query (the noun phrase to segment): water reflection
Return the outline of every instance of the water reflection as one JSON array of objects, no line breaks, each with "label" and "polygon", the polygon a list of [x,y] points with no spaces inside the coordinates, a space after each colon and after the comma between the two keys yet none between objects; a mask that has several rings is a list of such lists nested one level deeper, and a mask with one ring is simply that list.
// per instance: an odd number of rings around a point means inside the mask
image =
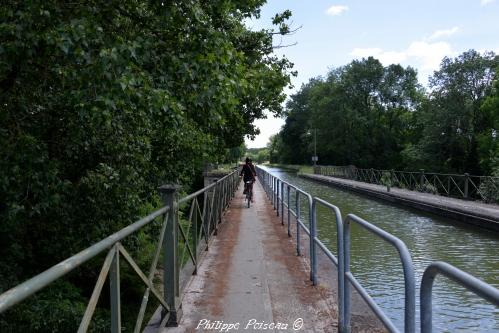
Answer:
[{"label": "water reflection", "polygon": [[[419,285],[424,268],[431,262],[437,260],[445,261],[499,288],[499,262],[497,258],[499,241],[499,234],[421,212],[391,205],[304,179],[284,170],[272,168],[268,170],[278,177],[295,185],[314,196],[319,197],[339,207],[344,216],[348,213],[353,213],[385,230],[404,241],[411,253],[415,268],[417,288],[416,295],[419,295]],[[404,291],[402,267],[397,252],[391,246],[354,224],[351,230],[351,270],[358,280],[395,323],[399,329],[403,329],[403,299]],[[440,332],[499,332],[499,309],[453,283],[444,277],[438,276],[434,284],[433,315],[434,330]],[[336,255],[336,227],[332,213],[323,207],[318,208],[318,236]],[[309,213],[303,208],[304,218]],[[304,200],[301,207],[307,207]]]}]

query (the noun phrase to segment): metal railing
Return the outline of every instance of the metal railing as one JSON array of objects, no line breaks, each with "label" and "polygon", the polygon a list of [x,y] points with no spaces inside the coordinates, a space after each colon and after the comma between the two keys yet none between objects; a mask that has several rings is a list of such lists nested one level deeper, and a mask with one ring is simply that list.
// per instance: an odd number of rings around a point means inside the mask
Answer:
[{"label": "metal railing", "polygon": [[499,290],[494,288],[488,284],[465,272],[444,262],[437,261],[429,265],[424,272],[422,278],[420,294],[421,301],[420,305],[421,317],[421,332],[432,332],[432,288],[435,277],[439,274],[443,275],[483,298],[499,307]]},{"label": "metal railing", "polygon": [[[179,310],[183,297],[183,288],[180,277],[180,269],[187,276],[197,273],[197,267],[202,249],[208,249],[210,239],[216,232],[224,211],[235,194],[239,181],[238,169],[212,184],[179,200],[178,195],[179,185],[166,185],[159,188],[164,206],[156,211],[34,277],[0,295],[0,313],[2,313],[100,254],[106,250],[108,251],[77,332],[86,332],[90,324],[105,282],[109,275],[110,292],[111,332],[116,333],[121,332],[120,267],[120,257],[125,260],[146,286],[133,332],[140,332],[143,324],[146,307],[151,293],[159,302],[162,308],[162,321],[171,326],[177,325]],[[147,274],[141,270],[132,257],[120,242],[127,237],[155,221],[161,222],[161,229],[151,265]],[[164,272],[163,286],[164,292],[160,293],[152,282],[162,253]],[[178,209],[188,212],[187,220],[183,218]],[[185,260],[187,253],[190,260]]]},{"label": "metal railing", "polygon": [[[405,244],[398,238],[368,222],[352,214],[348,214],[345,220],[344,240],[345,280],[349,281],[355,288],[373,311],[376,315],[391,332],[397,332],[396,327],[388,317],[356,279],[350,271],[350,224],[354,223],[358,225],[387,242],[397,249],[403,267],[405,292],[404,333],[415,332],[415,283],[414,270],[411,256]],[[347,328],[350,324],[350,296],[351,294],[348,282],[345,286],[345,319]]]},{"label": "metal railing", "polygon": [[[310,266],[310,279],[315,286],[317,282],[317,247],[322,250],[328,259],[337,267],[338,281],[338,305],[339,313],[338,328],[339,332],[350,332],[351,328],[350,318],[351,314],[350,302],[351,292],[349,284],[352,284],[363,299],[390,332],[400,332],[393,323],[352,274],[350,270],[350,225],[353,223],[386,241],[398,251],[403,270],[404,280],[404,332],[416,332],[416,286],[414,269],[410,253],[405,243],[393,235],[350,213],[343,221],[340,210],[336,206],[316,197],[311,198],[309,194],[271,174],[262,168],[257,167],[258,176],[269,198],[277,211],[277,215],[281,214],[281,222],[284,226],[284,207],[287,208],[288,236],[292,236],[290,228],[292,215],[296,220],[296,230],[297,254],[300,254],[300,227],[309,235],[310,250],[309,254]],[[426,333],[432,332],[431,319],[432,310],[431,303],[431,295],[433,279],[439,273],[447,276],[483,298],[499,306],[499,290],[484,282],[446,263],[440,262],[434,262],[428,266],[422,278],[420,307],[421,315],[421,332]],[[320,205],[330,209],[336,220],[337,243],[336,256],[331,252],[317,236],[317,209]],[[308,207],[309,229],[302,223],[300,194],[308,199]],[[294,211],[290,200],[292,191],[296,191],[295,207]]]},{"label": "metal railing", "polygon": [[360,169],[353,166],[316,166],[313,173],[317,174],[354,180],[373,184],[382,185],[415,191],[425,192],[429,193],[470,200],[482,200],[488,202],[497,202],[499,195],[499,177],[469,175],[468,173],[460,174],[429,173],[422,169],[418,171],[402,171],[370,169]]}]

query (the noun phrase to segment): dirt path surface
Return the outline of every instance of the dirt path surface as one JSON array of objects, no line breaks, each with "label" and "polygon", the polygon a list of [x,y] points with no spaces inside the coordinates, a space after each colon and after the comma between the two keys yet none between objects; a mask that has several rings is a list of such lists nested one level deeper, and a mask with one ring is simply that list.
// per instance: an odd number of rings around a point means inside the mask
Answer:
[{"label": "dirt path surface", "polygon": [[[308,262],[302,257],[297,257],[293,240],[289,238],[280,223],[280,219],[270,205],[260,184],[256,183],[254,187],[255,201],[251,208],[244,206],[244,199],[240,188],[224,218],[218,233],[199,269],[198,273],[188,285],[183,303],[183,316],[178,328],[164,328],[160,332],[233,332],[237,331],[252,332],[277,332],[282,331],[295,332],[293,325],[302,332],[336,332],[337,318],[336,300],[327,298],[333,293],[324,292],[324,287],[314,287],[309,280]],[[224,324],[233,326],[231,330],[223,330]]]}]

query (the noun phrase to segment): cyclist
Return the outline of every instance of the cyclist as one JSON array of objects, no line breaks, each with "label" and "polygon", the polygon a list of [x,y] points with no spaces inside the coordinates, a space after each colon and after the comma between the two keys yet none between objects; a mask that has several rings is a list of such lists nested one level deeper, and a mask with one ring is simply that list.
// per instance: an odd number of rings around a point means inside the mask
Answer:
[{"label": "cyclist", "polygon": [[[245,184],[243,194],[247,194],[246,193],[248,189],[252,190],[252,186],[255,181],[254,166],[252,169],[251,160],[247,157],[244,164],[240,174],[240,176],[243,176],[243,180]],[[252,183],[248,184],[247,183],[247,182],[251,182]],[[253,200],[254,199],[250,200],[253,201]]]},{"label": "cyclist", "polygon": [[256,177],[256,170],[254,165],[253,164],[251,159],[249,159],[249,165],[255,177]]}]

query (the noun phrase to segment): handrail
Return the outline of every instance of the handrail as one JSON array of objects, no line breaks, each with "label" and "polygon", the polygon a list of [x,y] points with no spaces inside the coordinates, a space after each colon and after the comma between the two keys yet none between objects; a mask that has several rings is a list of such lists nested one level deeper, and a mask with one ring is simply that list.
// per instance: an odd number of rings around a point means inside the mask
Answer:
[{"label": "handrail", "polygon": [[[343,221],[339,208],[319,198],[314,197],[308,208],[311,213],[309,237],[311,250],[309,259],[311,264],[310,277],[313,283],[317,284],[317,262],[316,245],[320,248],[331,262],[338,267],[338,304],[339,314],[338,329],[341,333],[350,332],[350,287],[348,281],[354,286],[361,296],[389,331],[398,333],[398,330],[387,316],[356,279],[350,271],[350,224],[355,223],[386,241],[397,249],[403,266],[405,291],[404,316],[404,332],[415,332],[416,323],[415,318],[416,305],[415,284],[415,273],[410,253],[403,241],[378,227],[350,213]],[[428,266],[423,275],[421,286],[421,328],[423,333],[431,332],[431,292],[433,280],[436,274],[443,274],[499,307],[499,290],[484,282],[444,262],[434,262]],[[309,194],[289,183],[280,179],[261,167],[257,167],[257,172],[267,195],[276,208],[281,201],[281,223],[284,224],[283,207],[287,207],[288,234],[291,238],[291,215],[295,216],[297,221],[297,252],[299,255],[299,230],[306,227],[299,221],[301,217],[300,210],[301,203],[296,200],[294,212],[290,200],[290,189],[309,197]],[[317,236],[317,218],[316,214],[318,203],[332,209],[336,219],[338,238],[338,258],[331,252]],[[280,196],[276,196],[278,184],[281,184]],[[373,180],[380,175],[371,175]],[[283,188],[287,189],[285,197]],[[299,194],[295,197],[299,200]]]},{"label": "handrail", "polygon": [[432,324],[432,290],[435,277],[439,274],[443,275],[488,301],[499,307],[499,290],[469,274],[445,262],[438,261],[430,264],[425,270],[422,277],[420,295],[421,301],[420,305],[421,311],[421,333],[431,333],[433,329]]},{"label": "handrail", "polygon": [[[345,309],[345,266],[344,225],[340,209],[336,206],[326,201],[316,197],[314,197],[312,206],[313,218],[314,242],[337,267],[338,279],[338,299],[339,319],[338,326],[340,331],[344,332],[348,331],[347,326],[347,321]],[[331,253],[327,247],[317,236],[317,205],[321,205],[331,210],[335,217],[336,222],[337,242],[337,250],[338,256],[337,258]],[[317,259],[315,259],[313,263],[315,273],[317,272]],[[316,273],[314,279],[314,284],[318,283]]]},{"label": "handrail", "polygon": [[326,176],[331,176],[380,185],[385,185],[415,191],[425,192],[459,198],[468,200],[473,199],[483,200],[487,202],[496,202],[499,195],[499,177],[489,176],[481,176],[471,175],[467,173],[461,174],[428,172],[423,169],[416,171],[402,171],[379,169],[363,169],[352,166],[314,166],[314,173]]},{"label": "handrail", "polygon": [[96,256],[102,252],[149,223],[159,216],[169,211],[171,207],[163,207],[149,215],[111,235],[86,249],[55,265],[45,271],[26,281],[6,291],[0,295],[0,313],[1,313],[30,296],[54,281],[70,272],[74,269]]},{"label": "handrail", "polygon": [[[415,331],[415,283],[414,270],[411,256],[407,247],[403,241],[378,227],[368,222],[353,214],[348,214],[344,222],[345,269],[345,280],[350,281],[378,317],[392,333],[398,331],[391,321],[358,282],[350,271],[350,224],[353,222],[384,240],[397,249],[402,263],[404,275],[405,297],[404,332],[411,333]],[[349,326],[350,320],[350,288],[348,282],[345,286],[345,317],[346,325]]]},{"label": "handrail", "polygon": [[[0,295],[0,313],[4,312],[48,285],[101,253],[107,248],[108,252],[79,328],[77,332],[86,332],[94,312],[106,278],[109,276],[110,285],[111,331],[115,333],[121,332],[120,267],[118,258],[123,257],[142,281],[146,287],[135,326],[134,332],[140,332],[150,293],[157,298],[162,308],[163,319],[170,325],[176,326],[181,314],[178,310],[181,306],[183,296],[179,279],[179,273],[186,251],[194,268],[188,273],[197,274],[199,252],[198,247],[203,236],[207,250],[212,235],[216,234],[217,228],[222,219],[223,211],[227,208],[237,189],[240,180],[238,169],[211,184],[179,200],[177,195],[179,187],[175,185],[166,185],[159,188],[163,203],[163,207],[78,253]],[[159,216],[163,219],[153,260],[147,275],[142,271],[120,242],[133,233],[156,220]],[[154,274],[162,252],[163,254],[164,280],[163,295],[154,288],[153,281]],[[188,219],[183,227],[179,222],[180,216],[178,211],[179,205],[191,202]],[[183,253],[178,252],[183,244]],[[198,202],[203,201],[202,208]],[[189,239],[192,233],[194,239]]]}]

